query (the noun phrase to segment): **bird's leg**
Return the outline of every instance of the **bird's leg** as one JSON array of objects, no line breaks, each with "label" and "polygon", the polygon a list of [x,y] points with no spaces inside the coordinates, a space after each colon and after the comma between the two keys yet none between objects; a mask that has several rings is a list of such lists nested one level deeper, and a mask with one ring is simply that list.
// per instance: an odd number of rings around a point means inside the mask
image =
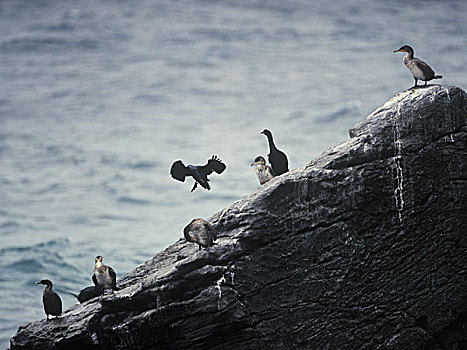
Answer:
[{"label": "bird's leg", "polygon": [[427,86],[427,82],[426,80],[424,86],[426,87]]},{"label": "bird's leg", "polygon": [[49,315],[47,313],[46,317],[47,315],[47,321],[49,321]]},{"label": "bird's leg", "polygon": [[415,82],[415,86],[414,84],[413,89],[415,89],[418,85],[417,86],[418,79],[416,78],[414,78]]},{"label": "bird's leg", "polygon": [[197,188],[198,182],[195,181],[195,183],[192,189],[191,188],[191,192],[192,192]]},{"label": "bird's leg", "polygon": [[202,248],[200,244],[199,246],[199,250],[203,249]]}]

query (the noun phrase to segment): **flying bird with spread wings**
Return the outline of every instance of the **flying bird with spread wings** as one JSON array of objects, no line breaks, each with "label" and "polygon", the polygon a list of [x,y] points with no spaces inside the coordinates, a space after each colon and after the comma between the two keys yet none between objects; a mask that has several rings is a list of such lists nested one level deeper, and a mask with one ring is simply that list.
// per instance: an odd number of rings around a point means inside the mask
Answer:
[{"label": "flying bird with spread wings", "polygon": [[226,165],[217,156],[213,155],[211,159],[208,160],[207,164],[200,166],[191,165],[185,166],[181,160],[178,160],[173,163],[170,170],[170,173],[173,178],[179,181],[184,182],[186,177],[189,176],[193,177],[195,183],[191,191],[192,192],[196,189],[198,184],[207,190],[210,190],[208,175],[210,175],[213,171],[220,175],[226,168]]}]

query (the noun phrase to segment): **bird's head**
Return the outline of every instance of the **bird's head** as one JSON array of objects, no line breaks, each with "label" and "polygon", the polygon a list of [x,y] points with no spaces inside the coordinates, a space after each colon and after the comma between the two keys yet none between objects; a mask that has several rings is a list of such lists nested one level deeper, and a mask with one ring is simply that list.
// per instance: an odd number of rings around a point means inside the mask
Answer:
[{"label": "bird's head", "polygon": [[415,50],[411,49],[413,48],[407,45],[405,45],[401,47],[397,50],[394,50],[393,53],[402,52],[412,53],[413,55],[414,51]]},{"label": "bird's head", "polygon": [[52,287],[52,283],[51,281],[47,279],[43,279],[43,280],[35,282],[35,284],[39,284],[46,285]]},{"label": "bird's head", "polygon": [[260,133],[265,135],[268,136],[272,136],[271,130],[270,132],[268,129],[265,129]]},{"label": "bird's head", "polygon": [[258,165],[265,165],[266,161],[264,157],[260,156],[256,157],[254,161],[251,165],[251,166]]},{"label": "bird's head", "polygon": [[102,263],[103,259],[103,256],[96,256],[95,259],[95,263],[100,262]]}]

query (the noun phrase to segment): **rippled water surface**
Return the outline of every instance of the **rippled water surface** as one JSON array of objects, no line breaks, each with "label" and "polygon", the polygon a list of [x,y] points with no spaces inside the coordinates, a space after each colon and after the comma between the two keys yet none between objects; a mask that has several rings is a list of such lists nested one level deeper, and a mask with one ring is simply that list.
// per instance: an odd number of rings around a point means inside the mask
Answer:
[{"label": "rippled water surface", "polygon": [[[426,60],[444,79],[439,82],[466,88],[467,26],[467,1],[366,1],[356,2],[304,1],[30,1],[2,1],[0,7],[0,346],[5,348],[19,324],[43,318],[40,287],[33,284],[37,279],[50,278],[63,299],[65,309],[75,302],[65,291],[77,291],[90,284],[94,257],[99,254],[121,276],[182,236],[182,229],[193,217],[207,217],[257,189],[258,183],[250,164],[257,155],[267,155],[266,138],[258,133],[266,127],[272,130],[278,147],[287,153],[292,169],[303,166],[323,151],[347,138],[347,129],[398,92],[414,84],[411,75],[402,64],[402,55],[391,52],[406,43],[415,47],[415,55]],[[199,189],[190,194],[192,181],[176,182],[168,174],[171,163],[178,159],[194,164],[202,164],[214,153],[227,162],[227,169],[221,176],[211,175],[211,192]]]}]

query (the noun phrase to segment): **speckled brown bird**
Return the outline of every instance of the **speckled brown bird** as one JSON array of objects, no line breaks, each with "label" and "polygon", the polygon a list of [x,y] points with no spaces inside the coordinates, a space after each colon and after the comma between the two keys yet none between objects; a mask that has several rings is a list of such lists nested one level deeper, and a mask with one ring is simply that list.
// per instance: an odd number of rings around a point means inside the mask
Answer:
[{"label": "speckled brown bird", "polygon": [[393,53],[401,52],[405,52],[408,54],[403,57],[403,62],[405,66],[409,69],[412,74],[416,84],[412,87],[414,88],[418,86],[417,83],[419,79],[425,81],[425,86],[427,85],[427,81],[434,79],[441,79],[443,75],[436,75],[432,68],[425,62],[423,60],[414,57],[414,52],[413,48],[407,45],[405,45],[398,49],[399,50],[394,50]]}]

